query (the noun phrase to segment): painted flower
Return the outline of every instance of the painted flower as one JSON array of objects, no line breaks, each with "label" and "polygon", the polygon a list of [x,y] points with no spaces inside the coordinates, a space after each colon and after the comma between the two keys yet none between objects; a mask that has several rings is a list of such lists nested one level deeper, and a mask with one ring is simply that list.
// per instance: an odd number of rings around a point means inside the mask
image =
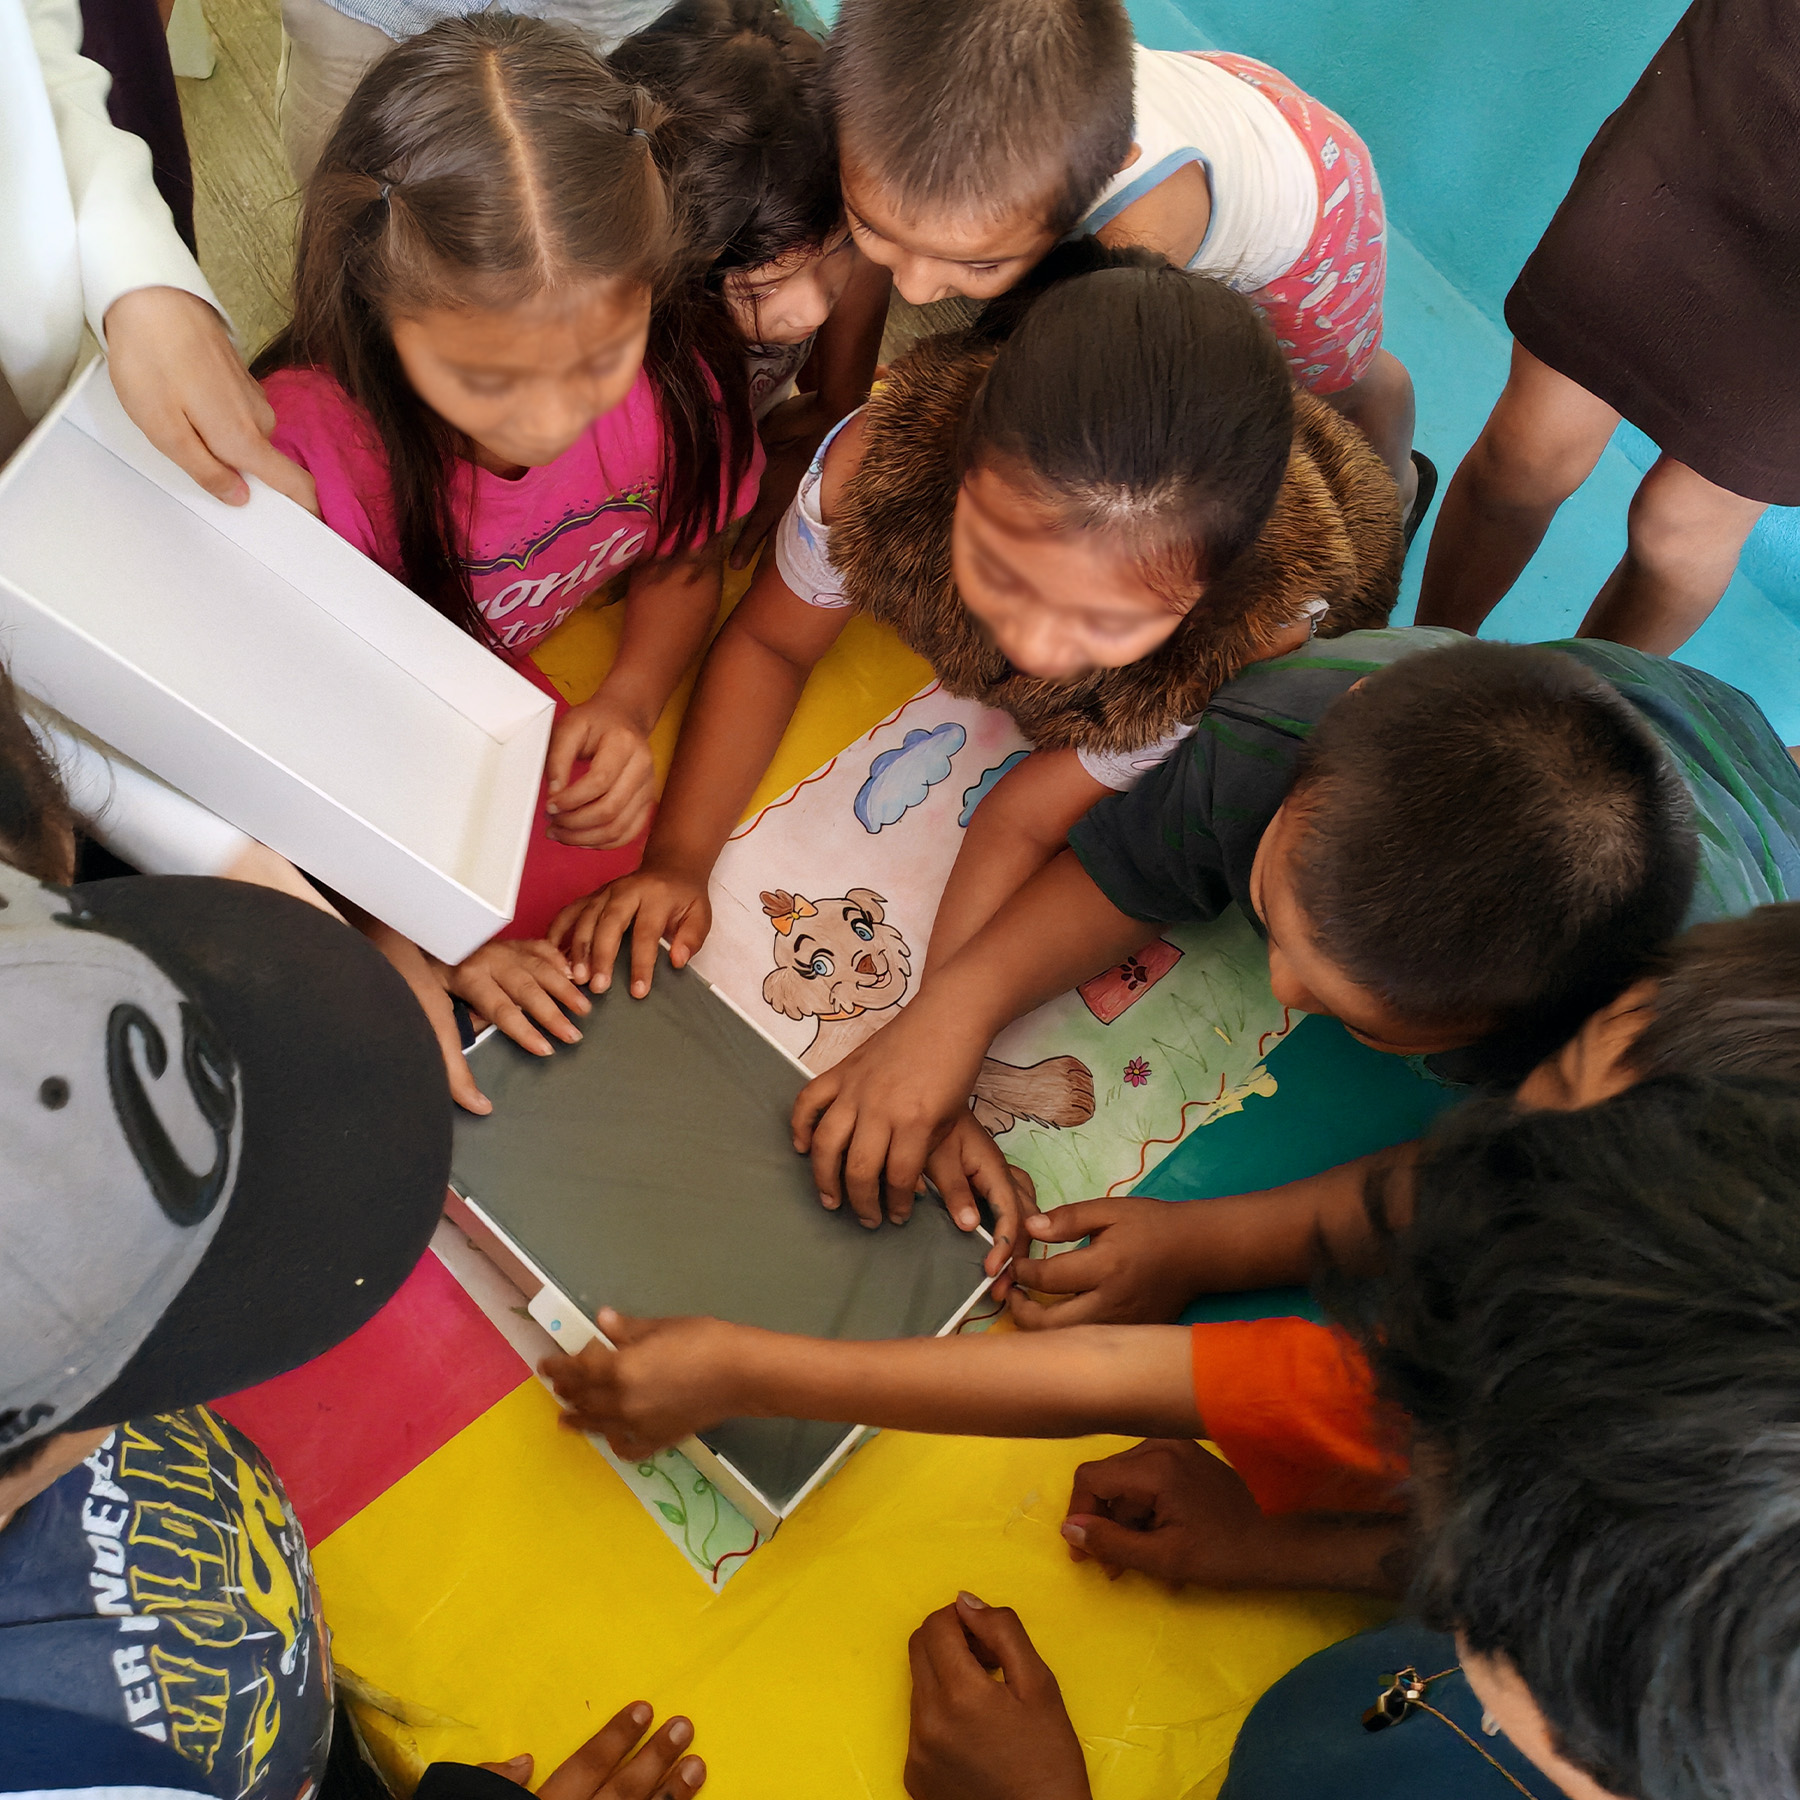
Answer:
[{"label": "painted flower", "polygon": [[1123,1073],[1124,1080],[1134,1088],[1146,1085],[1150,1079],[1152,1071],[1146,1060],[1140,1057],[1135,1057],[1126,1064]]}]

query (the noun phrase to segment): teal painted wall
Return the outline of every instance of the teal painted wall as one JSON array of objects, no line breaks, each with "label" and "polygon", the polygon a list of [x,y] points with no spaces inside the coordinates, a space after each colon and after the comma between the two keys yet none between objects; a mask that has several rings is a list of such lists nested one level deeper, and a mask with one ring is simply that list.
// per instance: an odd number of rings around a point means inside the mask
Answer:
[{"label": "teal painted wall", "polygon": [[1438,270],[1489,316],[1498,320],[1503,296],[1570,183],[1582,152],[1603,119],[1618,105],[1684,9],[1683,0],[1393,0],[1380,5],[1314,0],[1187,0],[1182,9],[1213,44],[1267,60],[1351,120],[1373,150],[1393,219]]}]

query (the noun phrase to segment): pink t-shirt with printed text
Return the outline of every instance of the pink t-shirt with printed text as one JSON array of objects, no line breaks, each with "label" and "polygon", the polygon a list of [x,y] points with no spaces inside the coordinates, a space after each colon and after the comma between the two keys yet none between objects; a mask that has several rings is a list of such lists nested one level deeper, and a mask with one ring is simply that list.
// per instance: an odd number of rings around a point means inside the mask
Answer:
[{"label": "pink t-shirt with printed text", "polygon": [[[649,376],[642,370],[623,402],[593,423],[556,461],[511,480],[460,460],[451,479],[454,516],[467,530],[466,565],[475,602],[506,650],[520,652],[538,642],[605,581],[662,546],[659,527],[667,457],[666,442]],[[278,419],[271,442],[314,476],[323,522],[369,557],[403,580],[384,455],[372,423],[329,374],[312,368],[273,372],[262,384]],[[724,514],[736,520],[753,505],[764,460],[757,443],[750,467]]]}]

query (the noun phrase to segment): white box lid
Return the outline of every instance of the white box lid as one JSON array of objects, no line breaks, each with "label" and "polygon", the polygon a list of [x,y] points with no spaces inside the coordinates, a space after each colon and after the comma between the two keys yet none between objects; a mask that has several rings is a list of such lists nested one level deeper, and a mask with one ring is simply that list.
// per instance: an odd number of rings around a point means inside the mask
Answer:
[{"label": "white box lid", "polygon": [[218,503],[157,451],[124,414],[102,363],[92,365],[0,474],[0,649],[21,686],[438,956],[459,961],[511,918],[536,804],[554,704],[540,690],[298,506],[256,482],[243,508]]}]

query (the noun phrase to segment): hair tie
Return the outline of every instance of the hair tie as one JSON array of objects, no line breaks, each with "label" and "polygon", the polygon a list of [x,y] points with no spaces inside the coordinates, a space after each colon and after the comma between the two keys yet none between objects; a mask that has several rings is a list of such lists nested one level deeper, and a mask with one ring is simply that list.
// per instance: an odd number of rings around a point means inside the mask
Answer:
[{"label": "hair tie", "polygon": [[650,133],[646,130],[636,126],[628,128],[628,135],[640,138],[648,142],[650,141]]},{"label": "hair tie", "polygon": [[391,183],[381,182],[378,197],[383,206],[389,205],[391,192]]}]

